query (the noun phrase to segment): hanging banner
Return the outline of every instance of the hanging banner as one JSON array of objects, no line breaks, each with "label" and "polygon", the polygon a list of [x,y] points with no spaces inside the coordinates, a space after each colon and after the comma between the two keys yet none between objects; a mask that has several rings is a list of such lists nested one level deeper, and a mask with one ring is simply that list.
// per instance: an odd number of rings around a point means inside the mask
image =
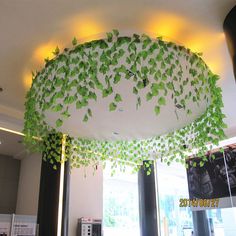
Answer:
[{"label": "hanging banner", "polygon": [[12,218],[11,217],[13,216],[5,214],[0,214],[0,236],[10,236],[10,231]]},{"label": "hanging banner", "polygon": [[191,207],[192,210],[203,210],[215,208],[224,208],[236,206],[236,145],[232,145],[223,152],[218,152],[214,153],[215,158],[208,156],[208,161],[202,167],[200,163],[202,159],[196,158],[188,160],[188,164],[193,164],[191,163],[196,162],[196,166],[187,169],[187,173],[189,193],[190,199],[181,199],[181,205],[187,207]]},{"label": "hanging banner", "polygon": [[34,216],[16,215],[14,219],[13,230],[12,236],[35,236],[36,234],[36,228],[37,224],[36,221],[36,217]]},{"label": "hanging banner", "polygon": [[10,236],[10,230],[11,224],[8,222],[0,222],[0,236]]}]

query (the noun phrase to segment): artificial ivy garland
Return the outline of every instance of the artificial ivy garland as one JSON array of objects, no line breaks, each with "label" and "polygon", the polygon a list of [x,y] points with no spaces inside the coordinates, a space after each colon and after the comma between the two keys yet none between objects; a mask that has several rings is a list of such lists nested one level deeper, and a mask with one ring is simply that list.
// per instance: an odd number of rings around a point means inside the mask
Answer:
[{"label": "artificial ivy garland", "polygon": [[[223,121],[224,115],[221,110],[223,106],[221,90],[215,83],[220,78],[211,72],[200,56],[181,46],[165,41],[160,38],[152,39],[146,35],[134,35],[130,37],[120,37],[117,30],[107,34],[107,38],[93,41],[78,45],[76,38],[72,41],[73,49],[66,49],[61,53],[57,47],[54,53],[56,58],[46,61],[46,65],[41,71],[34,74],[32,86],[27,94],[25,106],[26,108],[24,129],[26,145],[47,153],[47,157],[52,163],[60,162],[60,158],[53,158],[53,154],[44,142],[49,134],[57,132],[57,128],[63,125],[63,121],[71,116],[68,106],[74,106],[75,109],[81,109],[85,110],[83,117],[78,117],[87,123],[94,113],[89,106],[92,99],[96,101],[99,92],[103,98],[110,96],[114,99],[109,105],[108,109],[112,112],[116,110],[122,100],[121,94],[114,92],[114,88],[123,80],[133,81],[132,93],[136,96],[136,104],[137,110],[142,104],[140,91],[146,91],[146,101],[155,100],[157,104],[152,108],[157,116],[161,113],[162,108],[166,103],[167,95],[171,95],[176,108],[185,110],[187,116],[192,112],[188,105],[192,102],[198,104],[201,99],[205,99],[209,105],[203,115],[193,122],[185,127],[172,133],[143,140],[119,141],[104,141],[83,139],[79,137],[70,137],[70,150],[65,158],[71,162],[72,167],[85,166],[108,160],[113,161],[113,167],[122,166],[128,163],[137,167],[145,160],[154,160],[160,157],[168,164],[175,160],[185,164],[185,159],[193,150],[197,150],[195,154],[202,158],[201,167],[207,159],[204,154],[208,151],[205,144],[216,144],[225,137],[223,129],[227,126]],[[45,112],[55,112],[58,116],[55,126],[51,128],[45,121]],[[185,61],[186,67],[185,69],[180,62],[180,58]],[[183,73],[187,69],[190,79]],[[191,86],[191,90],[185,90],[187,86]]]}]

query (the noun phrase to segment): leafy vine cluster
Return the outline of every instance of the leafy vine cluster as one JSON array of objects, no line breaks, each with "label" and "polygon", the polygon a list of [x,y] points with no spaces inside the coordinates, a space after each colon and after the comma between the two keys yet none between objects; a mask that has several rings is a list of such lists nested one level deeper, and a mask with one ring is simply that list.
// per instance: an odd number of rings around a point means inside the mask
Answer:
[{"label": "leafy vine cluster", "polygon": [[[221,110],[223,106],[221,90],[217,85],[218,76],[212,73],[200,56],[181,46],[165,41],[160,38],[152,39],[148,36],[135,34],[130,37],[121,37],[116,29],[108,33],[106,39],[96,40],[79,45],[76,39],[72,41],[73,49],[66,49],[61,54],[59,48],[54,49],[55,58],[51,60],[46,59],[45,67],[39,72],[33,73],[33,81],[31,89],[27,92],[25,107],[25,122],[24,127],[25,141],[29,147],[47,153],[47,158],[53,165],[55,161],[61,162],[59,158],[53,158],[52,152],[45,141],[50,133],[56,133],[66,119],[70,118],[70,108],[81,110],[82,117],[77,117],[88,123],[93,114],[90,103],[100,98],[112,97],[113,99],[108,108],[111,112],[115,111],[123,100],[122,94],[115,92],[115,87],[124,80],[128,80],[134,83],[130,92],[136,97],[136,108],[141,107],[143,98],[140,94],[145,91],[145,101],[156,101],[152,111],[157,115],[161,114],[162,107],[166,105],[168,97],[170,96],[176,110],[182,109],[188,115],[192,115],[191,104],[195,103],[199,105],[202,100],[206,100],[207,108],[204,114],[193,122],[185,127],[165,135],[158,136],[143,140],[134,140],[104,141],[84,139],[77,137],[70,138],[70,147],[66,159],[70,160],[72,167],[78,167],[96,164],[101,161],[110,160],[114,168],[128,164],[133,165],[135,169],[145,160],[154,160],[160,157],[168,164],[174,161],[185,163],[185,158],[195,150],[197,156],[202,157],[201,166],[207,161],[205,154],[208,150],[205,144],[216,144],[225,137],[223,130],[226,126],[223,120],[225,116]],[[55,112],[58,118],[53,127],[48,125],[45,118],[47,112]]]}]

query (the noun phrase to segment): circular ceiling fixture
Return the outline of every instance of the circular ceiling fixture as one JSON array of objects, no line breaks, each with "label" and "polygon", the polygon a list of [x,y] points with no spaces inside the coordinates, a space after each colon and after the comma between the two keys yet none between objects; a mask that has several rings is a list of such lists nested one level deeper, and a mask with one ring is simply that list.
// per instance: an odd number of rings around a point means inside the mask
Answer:
[{"label": "circular ceiling fixture", "polygon": [[[146,35],[120,36],[118,30],[113,30],[106,39],[96,40],[82,44],[77,44],[76,38],[72,42],[74,47],[61,53],[58,47],[54,52],[55,58],[51,60],[46,60],[46,66],[39,72],[35,73],[32,86],[27,95],[24,132],[26,142],[38,148],[43,148],[42,141],[47,139],[47,135],[53,133],[66,134],[70,136],[72,151],[67,156],[73,166],[87,165],[107,160],[113,161],[115,168],[120,163],[132,163],[136,165],[145,160],[153,160],[160,157],[169,164],[173,160],[185,163],[186,156],[195,149],[202,158],[201,166],[205,160],[206,144],[217,144],[224,136],[225,125],[223,121],[224,115],[221,110],[223,105],[222,101],[221,90],[216,83],[218,76],[212,73],[200,56],[181,46],[165,41],[160,38],[153,39]],[[47,158],[53,158],[49,151]]]}]

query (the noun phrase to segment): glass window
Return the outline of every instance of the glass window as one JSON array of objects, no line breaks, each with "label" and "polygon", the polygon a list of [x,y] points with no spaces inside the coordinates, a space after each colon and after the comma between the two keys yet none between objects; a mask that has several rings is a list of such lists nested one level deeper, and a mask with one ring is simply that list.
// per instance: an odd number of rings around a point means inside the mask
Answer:
[{"label": "glass window", "polygon": [[140,235],[139,228],[139,216],[138,193],[138,178],[137,174],[131,174],[131,171],[128,167],[126,172],[120,172],[117,170],[114,176],[112,176],[109,164],[104,170],[104,174],[103,201],[103,220],[104,236],[138,236]]},{"label": "glass window", "polygon": [[[192,212],[190,207],[180,207],[180,199],[189,199],[187,176],[186,171],[183,165],[178,164],[174,163],[168,166],[161,162],[157,162],[157,181],[159,206],[160,226],[161,232],[161,236],[189,236],[193,235],[193,221]],[[236,236],[236,207],[233,208],[222,208],[206,210],[210,232],[210,235],[206,236]]]},{"label": "glass window", "polygon": [[236,209],[235,207],[233,208],[227,208],[217,209],[207,210],[207,216],[210,227],[211,235],[218,236],[235,236],[236,234]]},{"label": "glass window", "polygon": [[157,182],[159,205],[160,222],[161,236],[190,236],[193,230],[192,215],[190,208],[186,207],[180,207],[180,199],[189,198],[186,171],[183,165],[174,163],[169,166],[165,164],[158,161],[157,164],[156,175],[157,173]]}]

